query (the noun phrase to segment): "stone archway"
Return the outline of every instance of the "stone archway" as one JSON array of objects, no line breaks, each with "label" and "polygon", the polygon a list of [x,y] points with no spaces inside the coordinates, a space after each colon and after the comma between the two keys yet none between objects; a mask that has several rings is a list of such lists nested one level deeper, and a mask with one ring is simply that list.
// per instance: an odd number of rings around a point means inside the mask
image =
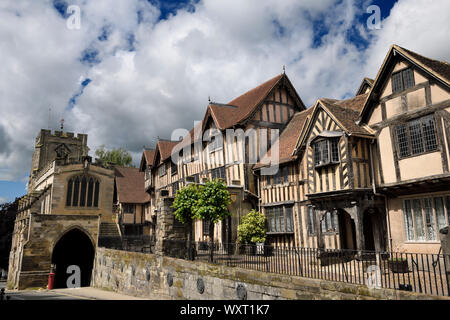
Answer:
[{"label": "stone archway", "polygon": [[81,272],[81,286],[89,286],[90,284],[92,270],[95,252],[94,246],[89,236],[83,231],[78,228],[73,228],[64,234],[57,242],[54,247],[52,255],[52,263],[55,267],[55,279],[54,288],[67,288],[67,279],[71,274],[67,274],[67,268],[72,265],[75,265],[79,267]]}]

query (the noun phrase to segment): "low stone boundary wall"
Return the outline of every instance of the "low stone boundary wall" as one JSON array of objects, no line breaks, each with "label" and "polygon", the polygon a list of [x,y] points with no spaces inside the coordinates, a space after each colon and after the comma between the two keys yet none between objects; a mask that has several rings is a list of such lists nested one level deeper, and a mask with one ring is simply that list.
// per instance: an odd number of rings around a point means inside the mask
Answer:
[{"label": "low stone boundary wall", "polygon": [[97,248],[92,279],[92,286],[104,289],[141,297],[152,297],[157,296],[162,299],[218,299],[225,300],[247,299],[252,300],[259,299],[334,299],[364,300],[377,299],[403,300],[430,299],[450,299],[446,297],[440,297],[389,289],[370,289],[366,286],[347,283],[313,279],[263,272],[193,261],[189,261],[150,254],[139,253],[101,248]]}]

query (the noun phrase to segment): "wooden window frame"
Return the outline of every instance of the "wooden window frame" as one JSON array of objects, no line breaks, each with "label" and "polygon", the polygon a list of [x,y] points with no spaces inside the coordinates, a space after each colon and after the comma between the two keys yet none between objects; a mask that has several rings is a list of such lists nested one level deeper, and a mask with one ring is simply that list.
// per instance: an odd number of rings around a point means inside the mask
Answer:
[{"label": "wooden window frame", "polygon": [[[324,139],[319,139],[312,144],[314,159],[314,164],[315,168],[320,168],[326,166],[332,165],[339,164],[341,160],[339,149],[339,139],[337,138],[322,138]],[[327,161],[323,161],[322,158],[324,153],[323,152],[323,147],[320,145],[324,144],[325,142],[327,145],[327,153],[328,157]],[[333,160],[332,145],[335,142],[337,145],[337,154],[338,160]],[[321,158],[319,163],[317,163],[316,159],[317,155],[317,151],[316,149],[319,145],[320,147],[318,155],[319,154]]]},{"label": "wooden window frame", "polygon": [[[407,89],[415,86],[415,79],[414,72],[413,68],[409,67],[408,67],[393,73],[392,72],[391,79],[391,86],[392,92],[393,94],[401,92]],[[400,77],[401,87],[399,90],[395,90],[394,92],[394,84],[393,77],[399,75]],[[406,86],[405,79],[406,78],[405,75],[406,72],[411,72],[412,76],[412,85],[408,86]]]},{"label": "wooden window frame", "polygon": [[[272,206],[264,208],[266,219],[267,219],[266,232],[268,235],[285,234],[294,234],[294,215],[293,211],[294,205],[279,205],[277,206]],[[290,230],[288,230],[288,226],[287,221],[288,223],[287,215],[290,214]],[[272,222],[272,215],[276,215],[274,217],[275,225],[272,225],[271,220]],[[283,227],[281,227],[280,218],[282,217],[283,223]],[[286,212],[289,207],[290,209],[290,213]],[[281,211],[275,212],[276,208],[277,210],[281,209]]]},{"label": "wooden window frame", "polygon": [[[429,115],[422,116],[418,118],[410,119],[401,123],[396,124],[390,129],[394,132],[395,140],[395,149],[397,152],[399,159],[404,159],[418,156],[438,151],[440,148],[440,142],[437,130],[436,123],[440,120],[435,118],[434,114],[427,114]],[[417,153],[413,153],[412,140],[411,141],[410,122],[418,121],[420,124],[420,129],[423,151]],[[423,125],[428,117],[433,120],[434,138],[435,144],[434,148],[427,150],[427,141],[425,137],[425,131]],[[405,126],[405,131],[406,141],[408,149],[408,154],[404,155],[400,152],[400,148],[398,132],[400,126]]]},{"label": "wooden window frame", "polygon": [[[450,223],[450,194],[438,194],[434,195],[406,198],[402,199],[403,220],[405,235],[405,242],[412,243],[428,242],[433,243],[439,242],[439,229],[446,226],[439,226],[438,217],[436,207],[436,199],[442,198],[442,209],[444,216],[444,222],[448,226]],[[424,235],[424,239],[419,239],[417,233],[416,222],[414,208],[414,201],[420,201],[421,211],[422,231]],[[428,231],[428,226],[425,207],[426,200],[430,200],[431,205],[434,234],[434,238],[430,238]],[[412,230],[410,231],[408,227],[409,223],[408,214],[409,213],[411,220],[411,225]],[[407,209],[407,201],[409,204],[409,212]]]}]

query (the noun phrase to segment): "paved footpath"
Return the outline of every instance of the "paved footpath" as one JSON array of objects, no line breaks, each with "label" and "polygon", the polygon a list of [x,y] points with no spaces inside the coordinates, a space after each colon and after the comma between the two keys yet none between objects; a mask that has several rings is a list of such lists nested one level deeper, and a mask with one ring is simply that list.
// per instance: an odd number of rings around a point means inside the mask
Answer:
[{"label": "paved footpath", "polygon": [[[6,290],[6,296],[9,296],[11,300],[151,300],[147,299],[121,294],[116,292],[108,291],[90,287],[83,287],[81,288],[48,290],[44,289],[38,290],[22,290],[18,291],[10,290],[12,291]],[[162,298],[156,296],[152,297],[152,300],[157,300]]]}]

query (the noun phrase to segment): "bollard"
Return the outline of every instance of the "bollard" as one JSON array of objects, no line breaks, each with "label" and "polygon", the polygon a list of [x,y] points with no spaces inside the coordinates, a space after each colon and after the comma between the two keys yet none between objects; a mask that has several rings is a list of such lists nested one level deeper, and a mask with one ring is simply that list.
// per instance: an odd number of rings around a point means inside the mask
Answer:
[{"label": "bollard", "polygon": [[48,290],[52,290],[54,285],[54,281],[55,273],[51,272],[49,273],[48,286]]}]

